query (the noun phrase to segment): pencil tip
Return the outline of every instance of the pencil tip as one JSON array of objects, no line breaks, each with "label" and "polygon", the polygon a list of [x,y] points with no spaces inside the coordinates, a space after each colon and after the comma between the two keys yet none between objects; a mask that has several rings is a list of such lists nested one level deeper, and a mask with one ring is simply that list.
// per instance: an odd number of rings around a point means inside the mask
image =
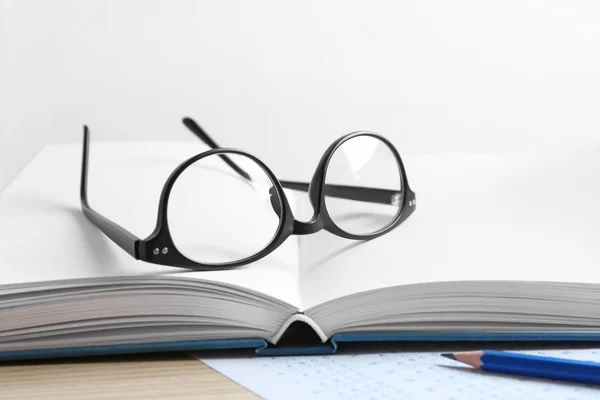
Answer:
[{"label": "pencil tip", "polygon": [[454,354],[450,353],[444,353],[440,355],[442,356],[449,359],[456,360],[456,356],[455,358]]}]

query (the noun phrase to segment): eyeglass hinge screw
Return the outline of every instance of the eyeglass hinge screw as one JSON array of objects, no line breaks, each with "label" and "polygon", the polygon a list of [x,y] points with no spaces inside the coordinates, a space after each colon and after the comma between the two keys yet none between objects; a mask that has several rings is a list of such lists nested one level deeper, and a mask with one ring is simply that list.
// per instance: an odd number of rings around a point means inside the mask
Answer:
[{"label": "eyeglass hinge screw", "polygon": [[165,246],[162,250],[162,254],[167,254],[168,252],[168,248],[166,247]]},{"label": "eyeglass hinge screw", "polygon": [[158,255],[160,252],[159,248],[155,248],[154,250],[153,248],[153,253],[154,255]]}]

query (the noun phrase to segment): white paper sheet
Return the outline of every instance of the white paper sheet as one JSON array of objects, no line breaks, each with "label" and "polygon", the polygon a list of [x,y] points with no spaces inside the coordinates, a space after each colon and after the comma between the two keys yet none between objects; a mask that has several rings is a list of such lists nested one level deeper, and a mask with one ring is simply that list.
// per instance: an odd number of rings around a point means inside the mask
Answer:
[{"label": "white paper sheet", "polygon": [[478,280],[508,280],[600,283],[600,206],[600,151],[590,148],[572,152],[511,155],[460,155],[442,154],[405,157],[409,182],[416,194],[417,209],[404,223],[388,234],[367,242],[343,239],[326,232],[300,237],[300,264],[303,307],[309,308],[329,300],[363,291],[398,285],[439,281]]},{"label": "white paper sheet", "polygon": [[[196,357],[211,367],[265,399],[303,400],[308,399],[367,399],[488,400],[512,400],[516,399],[547,400],[569,399],[573,400],[596,399],[600,398],[600,390],[597,386],[497,374],[476,371],[457,362],[441,357],[439,352],[376,352],[368,354],[354,354],[323,356],[251,358],[211,358],[197,353]],[[526,353],[600,362],[600,349],[575,349],[571,350],[551,350],[523,351]]]},{"label": "white paper sheet", "polygon": [[[296,238],[292,237],[270,255],[246,268],[225,271],[195,272],[136,261],[107,238],[83,216],[79,200],[79,187],[81,168],[81,144],[48,146],[13,180],[0,197],[0,220],[2,224],[0,251],[2,258],[0,284],[29,283],[52,280],[147,274],[171,274],[238,285],[275,297],[295,306],[300,306],[298,276],[298,247]],[[208,149],[204,144],[179,142],[101,143],[91,137],[89,169],[89,202],[95,209],[141,238],[147,237],[155,227],[161,190],[169,174],[184,160]],[[210,182],[198,182],[197,186],[189,186],[190,192],[208,190],[219,186]],[[207,227],[219,222],[206,220]],[[229,196],[232,203],[238,200],[233,196]],[[236,248],[241,243],[230,243]]]}]

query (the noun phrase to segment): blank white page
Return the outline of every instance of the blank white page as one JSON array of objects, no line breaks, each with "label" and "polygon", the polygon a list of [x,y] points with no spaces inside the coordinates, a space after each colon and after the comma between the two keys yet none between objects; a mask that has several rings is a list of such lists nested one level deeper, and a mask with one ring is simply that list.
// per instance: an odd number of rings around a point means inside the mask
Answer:
[{"label": "blank white page", "polygon": [[[184,269],[159,266],[135,260],[106,237],[84,217],[80,207],[79,192],[82,145],[77,145],[48,146],[17,176],[0,196],[0,219],[2,226],[0,233],[0,284],[39,282],[53,280],[144,274],[172,274],[233,284],[264,293],[294,305],[299,306],[297,239],[291,238],[281,247],[262,260],[237,270],[209,272],[190,272]],[[143,239],[153,231],[156,223],[159,198],[164,182],[175,167],[188,158],[208,149],[200,143],[105,143],[97,142],[91,137],[89,171],[89,201],[93,208]],[[218,185],[218,181],[193,185],[189,190],[208,190]],[[209,227],[217,221],[205,221]],[[237,198],[230,196],[231,202],[236,202]],[[240,243],[230,243],[231,246],[240,246]]]},{"label": "blank white page", "polygon": [[434,155],[405,157],[409,183],[416,193],[417,209],[404,223],[388,234],[367,242],[358,242],[339,238],[325,232],[304,237],[300,240],[302,304],[307,308],[329,300],[359,292],[396,285],[440,281],[475,280],[514,280],[600,283],[600,151],[596,148],[562,154],[484,155]]}]

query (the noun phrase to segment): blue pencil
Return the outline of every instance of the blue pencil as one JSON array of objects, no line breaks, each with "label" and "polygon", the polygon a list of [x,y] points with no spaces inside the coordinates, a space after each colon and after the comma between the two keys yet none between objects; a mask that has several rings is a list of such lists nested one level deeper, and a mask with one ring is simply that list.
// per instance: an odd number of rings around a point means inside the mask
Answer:
[{"label": "blue pencil", "polygon": [[596,363],[581,361],[569,360],[558,358],[527,355],[490,350],[477,351],[441,354],[447,358],[452,359],[482,370],[503,373],[529,376],[559,380],[589,383],[600,384],[600,363]]}]

